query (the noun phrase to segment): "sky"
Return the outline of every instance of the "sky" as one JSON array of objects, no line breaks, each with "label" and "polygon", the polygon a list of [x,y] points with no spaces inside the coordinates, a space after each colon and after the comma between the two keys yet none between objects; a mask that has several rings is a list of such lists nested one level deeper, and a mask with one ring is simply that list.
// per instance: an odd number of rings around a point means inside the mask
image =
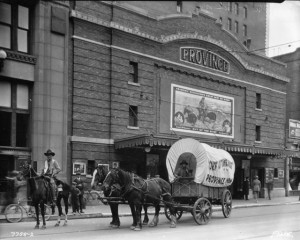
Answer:
[{"label": "sky", "polygon": [[289,0],[282,3],[269,3],[270,8],[269,37],[269,51],[267,51],[268,56],[270,57],[287,53],[295,51],[296,49],[300,47],[300,0],[294,1]]}]

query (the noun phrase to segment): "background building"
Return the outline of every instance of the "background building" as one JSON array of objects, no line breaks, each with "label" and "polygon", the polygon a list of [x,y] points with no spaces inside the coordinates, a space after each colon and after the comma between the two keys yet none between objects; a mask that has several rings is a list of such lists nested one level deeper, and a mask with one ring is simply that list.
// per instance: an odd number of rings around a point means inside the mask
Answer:
[{"label": "background building", "polygon": [[[300,71],[299,73],[300,65],[300,47],[296,51],[286,54],[280,55],[273,58],[285,63],[286,65],[288,77],[290,78],[290,82],[287,87],[287,93],[286,116],[286,122],[287,142],[286,144],[289,149],[294,149],[299,150],[300,140],[300,84]],[[289,164],[289,181],[291,181],[291,188],[290,195],[299,195],[300,191],[299,183],[300,181],[300,160],[299,156],[290,159]]]},{"label": "background building", "polygon": [[55,158],[59,163],[62,169],[61,178],[66,180],[68,175],[67,156],[68,132],[67,134],[68,120],[68,65],[69,57],[68,53],[69,29],[68,19],[69,5],[61,1],[56,2],[42,1],[0,1],[0,49],[6,52],[7,57],[4,61],[0,74],[0,156],[1,168],[0,173],[2,193],[7,187],[4,177],[12,170],[19,170],[24,161],[30,161],[35,168],[40,172],[45,160],[44,152],[50,148],[56,153]]},{"label": "background building", "polygon": [[[15,3],[0,1],[0,26],[1,30],[0,47],[7,55],[0,73],[0,117],[1,129],[0,160],[3,164],[0,172],[2,180],[10,170],[19,169],[24,161],[30,161],[39,172],[44,167],[44,152],[49,148],[56,153],[55,157],[62,168],[59,178],[69,181],[80,171],[88,183],[96,164],[105,164],[108,168],[120,166],[126,170],[136,172],[143,177],[159,175],[167,180],[166,155],[171,145],[180,138],[191,137],[215,147],[225,149],[231,153],[237,166],[235,179],[232,189],[235,197],[240,197],[243,177],[259,175],[263,185],[270,171],[275,171],[275,195],[284,196],[287,172],[286,157],[295,153],[285,151],[285,111],[288,79],[285,64],[250,51],[242,36],[228,30],[220,21],[220,16],[225,18],[232,15],[232,21],[251,22],[252,12],[256,5],[248,8],[246,20],[242,14],[244,3],[239,4],[239,15],[233,11],[216,17],[208,13],[209,8],[190,2],[143,2],[143,9],[140,2],[110,1],[20,1]],[[250,50],[265,45],[265,32],[261,40],[251,40]],[[265,15],[263,11],[254,14]],[[200,107],[202,103],[208,107]]]},{"label": "background building", "polygon": [[[167,179],[165,166],[167,152],[172,143],[182,137],[192,137],[216,147],[226,149],[233,155],[237,168],[233,190],[235,197],[239,197],[244,176],[259,175],[263,185],[271,170],[275,176],[275,195],[284,196],[286,182],[285,119],[286,87],[289,80],[286,76],[285,64],[248,51],[246,47],[220,24],[218,20],[200,11],[192,14],[181,11],[176,12],[178,7],[177,2],[166,2],[171,12],[165,12],[161,2],[157,6],[160,12],[155,11],[154,2],[150,11],[133,4],[121,2],[77,2],[70,14],[73,24],[73,76],[72,133],[72,155],[73,165],[84,167],[89,175],[94,164],[109,164],[109,168],[118,165],[127,170],[136,172],[143,177],[159,175]],[[204,117],[197,113],[197,95],[205,94],[211,114]],[[228,111],[222,112],[221,106],[225,106]]]},{"label": "background building", "polygon": [[196,14],[200,12],[216,18],[218,22],[222,24],[223,28],[235,37],[246,46],[251,51],[255,50],[256,53],[260,53],[266,56],[267,38],[267,4],[263,2],[220,2],[186,1],[160,1],[160,3],[149,1],[145,2],[141,1],[117,1],[118,3],[126,8],[133,9],[143,12],[149,16],[155,17],[170,14],[174,14],[179,13],[187,15]]}]

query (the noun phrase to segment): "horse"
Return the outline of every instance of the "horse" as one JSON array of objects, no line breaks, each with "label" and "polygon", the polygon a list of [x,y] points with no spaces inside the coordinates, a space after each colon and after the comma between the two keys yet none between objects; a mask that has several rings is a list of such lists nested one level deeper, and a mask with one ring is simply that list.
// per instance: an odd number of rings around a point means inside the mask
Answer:
[{"label": "horse", "polygon": [[67,226],[68,217],[67,219],[68,210],[69,206],[68,207],[69,202],[68,201],[69,195],[71,191],[71,186],[64,182],[60,180],[56,180],[56,185],[58,185],[58,194],[56,203],[58,210],[58,217],[55,227],[57,227],[60,225],[61,215],[63,214],[62,211],[61,200],[62,198],[64,202],[65,210],[64,217],[65,217],[63,226]]},{"label": "horse", "polygon": [[[93,177],[91,183],[91,187],[94,188],[97,184],[102,184],[108,172],[106,170],[103,166],[100,166],[95,169],[93,173]],[[119,203],[108,202],[111,210],[112,216],[112,220],[110,223],[110,227],[115,228],[119,228],[120,226],[120,221],[118,211],[118,207]],[[121,197],[121,193],[120,188],[121,190],[120,185],[116,184],[115,185],[105,191],[104,192],[105,197]],[[145,213],[144,217],[143,224],[148,224],[149,220],[148,213],[148,209],[146,205],[142,205]]]},{"label": "horse", "polygon": [[[22,169],[19,173],[18,179],[22,180],[22,178],[28,179],[27,180],[27,185],[29,188],[29,194],[32,200],[32,204],[35,208],[36,214],[36,224],[35,229],[39,229],[40,222],[39,217],[39,208],[40,206],[43,224],[41,228],[42,229],[46,229],[45,214],[45,205],[49,201],[51,196],[49,186],[50,182],[45,179],[49,177],[47,177],[43,175],[38,175],[31,165],[27,164],[25,164]],[[60,200],[59,197],[57,203],[59,210],[59,218],[57,223],[59,226],[59,223],[60,217],[62,213],[61,209]],[[63,184],[64,188],[67,189],[70,187],[65,183]],[[65,202],[65,206],[67,210],[68,207],[68,203]],[[66,210],[65,219],[66,219],[67,219],[67,212]],[[63,181],[57,180],[58,181],[62,182]],[[66,224],[66,220],[65,221],[65,225]]]},{"label": "horse", "polygon": [[146,180],[136,175],[134,175],[119,168],[114,169],[110,170],[103,182],[103,186],[105,190],[111,188],[115,184],[119,184],[121,188],[121,197],[127,200],[130,207],[133,219],[133,223],[131,227],[132,230],[139,231],[142,229],[141,216],[142,205],[146,204],[150,204],[154,205],[155,209],[155,214],[153,219],[149,225],[151,227],[157,226],[159,220],[160,204],[162,198],[164,203],[170,209],[171,217],[171,223],[170,227],[176,227],[176,222],[175,211],[173,205],[173,201],[170,193],[171,191],[171,187],[169,183],[164,180],[160,178],[155,178]]}]

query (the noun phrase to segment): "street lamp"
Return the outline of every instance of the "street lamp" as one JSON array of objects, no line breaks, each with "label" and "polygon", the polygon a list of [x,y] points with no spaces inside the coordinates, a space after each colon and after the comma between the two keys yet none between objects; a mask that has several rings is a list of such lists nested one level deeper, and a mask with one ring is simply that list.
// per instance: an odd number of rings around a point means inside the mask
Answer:
[{"label": "street lamp", "polygon": [[151,151],[151,147],[150,146],[146,146],[148,147],[145,147],[145,152],[148,153]]},{"label": "street lamp", "polygon": [[6,52],[5,51],[1,49],[0,52],[0,72],[1,72],[4,65],[4,62],[7,56]]}]

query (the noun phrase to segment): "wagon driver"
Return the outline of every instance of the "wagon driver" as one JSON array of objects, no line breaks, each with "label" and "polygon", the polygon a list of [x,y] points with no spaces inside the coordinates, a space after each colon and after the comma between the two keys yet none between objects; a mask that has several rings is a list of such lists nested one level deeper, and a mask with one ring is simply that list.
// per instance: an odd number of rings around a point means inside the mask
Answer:
[{"label": "wagon driver", "polygon": [[191,177],[191,175],[189,169],[187,168],[188,162],[187,164],[186,160],[182,160],[180,164],[180,168],[177,170],[175,174],[177,175],[175,176],[184,177]]}]

